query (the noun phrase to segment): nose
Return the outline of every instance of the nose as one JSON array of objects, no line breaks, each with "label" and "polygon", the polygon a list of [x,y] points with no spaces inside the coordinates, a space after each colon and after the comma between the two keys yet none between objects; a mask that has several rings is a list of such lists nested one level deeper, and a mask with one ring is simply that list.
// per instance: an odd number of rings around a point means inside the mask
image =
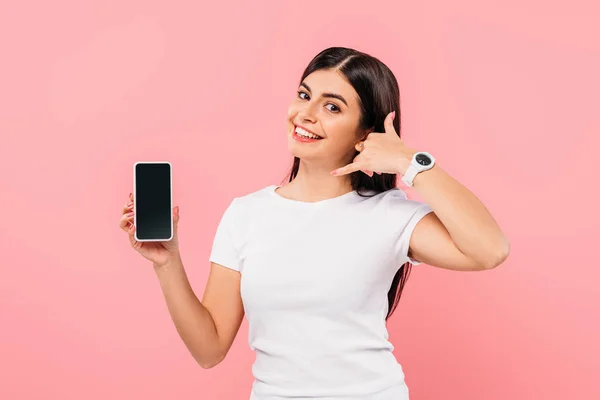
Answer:
[{"label": "nose", "polygon": [[315,123],[316,121],[316,113],[314,109],[314,105],[309,103],[303,105],[298,112],[298,116],[302,122],[308,122]]}]

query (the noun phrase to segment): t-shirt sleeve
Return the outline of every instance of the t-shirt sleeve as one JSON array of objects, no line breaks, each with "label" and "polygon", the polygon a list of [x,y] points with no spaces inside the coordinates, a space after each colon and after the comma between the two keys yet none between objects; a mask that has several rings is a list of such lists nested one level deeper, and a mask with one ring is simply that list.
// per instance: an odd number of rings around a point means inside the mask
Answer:
[{"label": "t-shirt sleeve", "polygon": [[402,264],[409,262],[415,265],[422,263],[409,257],[408,253],[410,245],[410,240],[415,228],[420,220],[426,215],[433,211],[431,207],[426,203],[408,199],[405,192],[398,188],[389,191],[386,197],[387,211],[387,219],[393,226],[396,256],[399,263]]},{"label": "t-shirt sleeve", "polygon": [[240,266],[237,249],[233,239],[232,232],[235,226],[234,211],[235,198],[230,204],[223,214],[216,230],[209,259],[210,262],[213,262],[236,271],[240,271]]},{"label": "t-shirt sleeve", "polygon": [[410,243],[410,239],[415,228],[419,221],[426,215],[433,211],[431,207],[426,203],[414,201],[409,201],[410,206],[409,213],[406,217],[405,224],[399,239],[400,243],[400,256],[402,261],[404,262],[408,261],[415,265],[421,264],[421,262],[413,259],[408,256],[409,247]]}]

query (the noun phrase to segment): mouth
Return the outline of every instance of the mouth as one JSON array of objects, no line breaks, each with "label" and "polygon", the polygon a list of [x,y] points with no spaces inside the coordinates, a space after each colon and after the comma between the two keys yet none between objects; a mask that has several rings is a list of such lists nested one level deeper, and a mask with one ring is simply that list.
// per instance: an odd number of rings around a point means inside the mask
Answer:
[{"label": "mouth", "polygon": [[324,138],[323,137],[316,134],[303,127],[295,125],[294,126],[294,132],[293,130],[294,135],[300,139],[302,139],[310,141],[322,140]]}]

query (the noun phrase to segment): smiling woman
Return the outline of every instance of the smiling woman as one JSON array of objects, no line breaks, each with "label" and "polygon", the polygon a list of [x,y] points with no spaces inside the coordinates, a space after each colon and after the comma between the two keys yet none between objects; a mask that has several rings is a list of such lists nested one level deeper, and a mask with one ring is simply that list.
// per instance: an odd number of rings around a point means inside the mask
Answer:
[{"label": "smiling woman", "polygon": [[[508,255],[508,242],[482,203],[467,189],[444,172],[429,153],[418,152],[406,146],[400,137],[399,89],[394,75],[380,60],[354,49],[335,47],[324,50],[313,59],[303,73],[287,114],[288,148],[295,159],[286,184],[270,185],[232,200],[219,222],[210,254],[211,270],[202,302],[195,297],[184,274],[179,249],[158,245],[154,249],[135,248],[154,262],[177,330],[199,364],[208,369],[220,363],[229,351],[245,314],[249,322],[249,345],[256,353],[251,400],[306,398],[330,399],[407,400],[409,392],[401,364],[396,360],[385,323],[397,305],[412,266],[423,262],[433,266],[456,270],[482,270],[497,267]],[[399,174],[423,196],[424,202],[410,200],[395,186]],[[130,215],[124,214],[120,226],[126,230]],[[175,239],[179,213],[175,214]]]},{"label": "smiling woman", "polygon": [[391,112],[396,112],[394,135],[399,139],[400,118],[398,85],[391,71],[380,60],[348,48],[331,48],[322,52],[311,61],[302,76],[287,115],[288,148],[295,159],[288,183],[280,187],[274,185],[234,200],[226,211],[215,239],[211,260],[217,264],[240,272],[244,277],[241,283],[242,300],[249,323],[250,347],[258,353],[253,369],[255,379],[251,400],[309,396],[316,398],[408,399],[408,392],[402,367],[394,358],[385,323],[395,308],[412,263],[419,263],[408,255],[409,240],[416,224],[432,210],[427,204],[411,201],[396,187],[396,174],[358,171],[345,177],[333,177],[330,172],[356,159],[368,134],[384,130],[384,122]]}]

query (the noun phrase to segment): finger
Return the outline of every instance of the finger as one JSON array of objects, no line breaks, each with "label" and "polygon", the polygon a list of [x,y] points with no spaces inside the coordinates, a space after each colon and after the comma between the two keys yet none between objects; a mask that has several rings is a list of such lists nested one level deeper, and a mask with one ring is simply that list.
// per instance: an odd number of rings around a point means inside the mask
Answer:
[{"label": "finger", "polygon": [[179,221],[179,206],[177,206],[173,208],[173,220],[175,227],[176,227]]},{"label": "finger", "polygon": [[389,134],[393,134],[397,135],[397,134],[393,125],[393,121],[395,116],[395,110],[387,115],[385,120],[384,122],[384,126],[385,132]]},{"label": "finger", "polygon": [[119,224],[120,228],[126,231],[128,230],[129,226],[130,223],[134,216],[132,211],[131,213],[125,214],[120,218],[120,222]]},{"label": "finger", "polygon": [[142,242],[138,242],[135,238],[134,231],[135,233],[135,226],[132,224],[128,230],[129,238],[131,246],[135,249],[137,249],[141,248],[141,246]]},{"label": "finger", "polygon": [[123,206],[123,214],[124,214],[130,211],[133,207],[133,202],[131,202]]},{"label": "finger", "polygon": [[373,177],[373,171],[367,170],[362,170],[364,173],[371,177]]},{"label": "finger", "polygon": [[133,226],[132,217],[124,217],[120,223],[120,227],[123,231],[128,232],[131,227],[132,226]]},{"label": "finger", "polygon": [[333,175],[339,176],[341,175],[345,175],[359,170],[364,169],[365,166],[360,164],[361,163],[352,163],[345,166],[335,170],[330,173]]}]

